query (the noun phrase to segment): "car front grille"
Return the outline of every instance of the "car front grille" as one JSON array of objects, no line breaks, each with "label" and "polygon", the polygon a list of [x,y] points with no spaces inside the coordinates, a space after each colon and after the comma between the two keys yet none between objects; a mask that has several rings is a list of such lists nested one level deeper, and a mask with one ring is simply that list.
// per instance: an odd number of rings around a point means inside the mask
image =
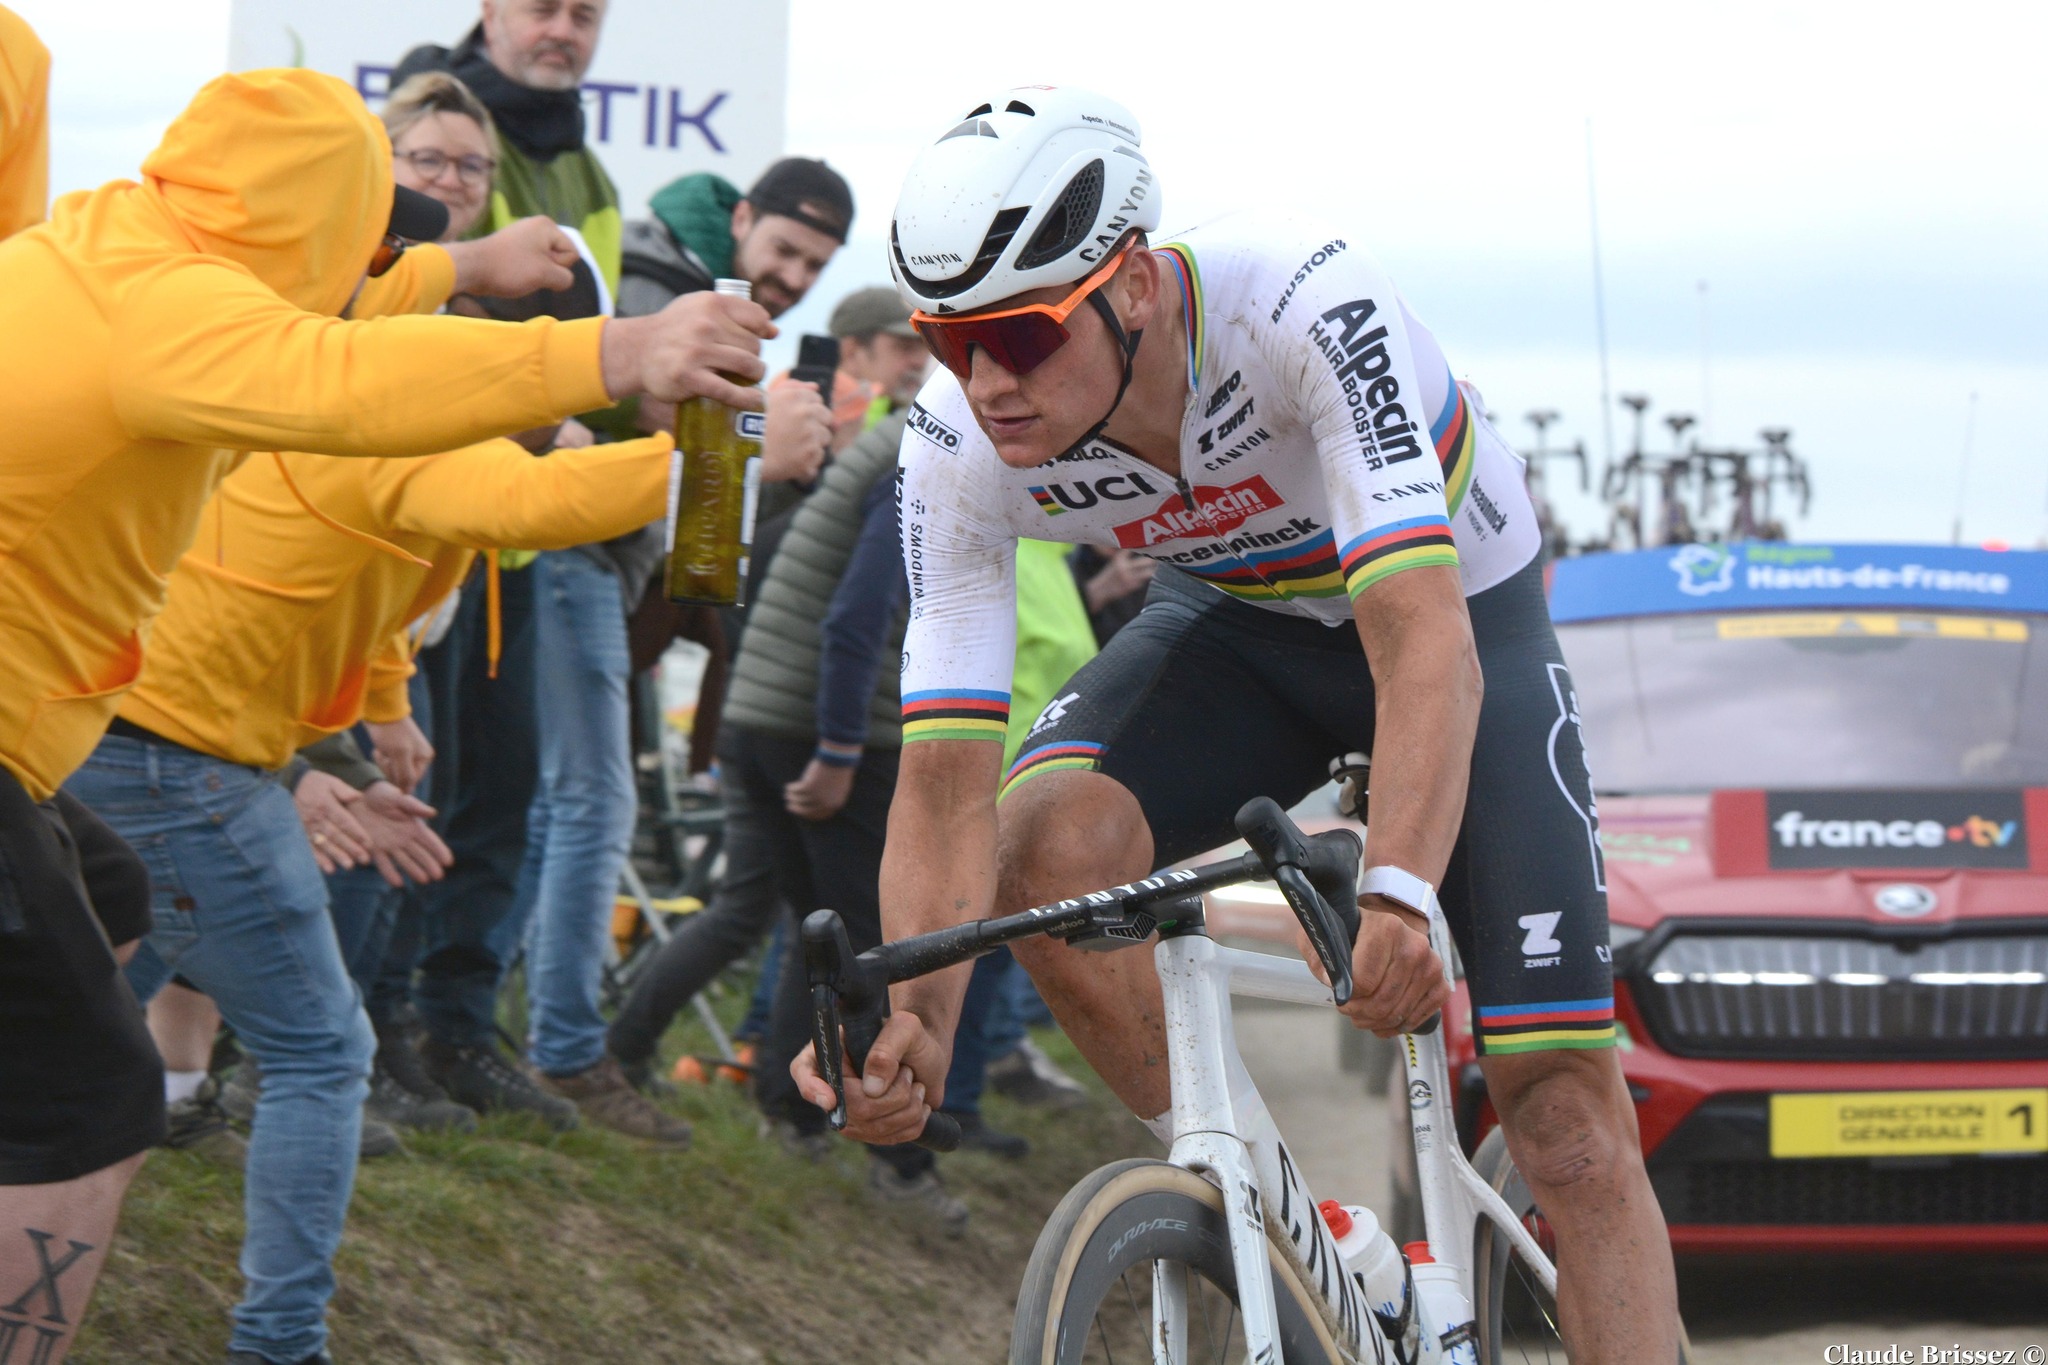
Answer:
[{"label": "car front grille", "polygon": [[1631,975],[1630,983],[1658,1045],[1681,1056],[1792,1059],[1980,1059],[2048,1057],[2048,935],[1960,936],[1937,940],[1879,940],[1865,937],[1679,933]]},{"label": "car front grille", "polygon": [[1652,1164],[1652,1181],[1667,1221],[1677,1225],[1827,1225],[2048,1224],[2048,1157],[2009,1159],[1958,1158],[1944,1165],[1891,1165],[1855,1159],[1705,1161],[1685,1164]]}]

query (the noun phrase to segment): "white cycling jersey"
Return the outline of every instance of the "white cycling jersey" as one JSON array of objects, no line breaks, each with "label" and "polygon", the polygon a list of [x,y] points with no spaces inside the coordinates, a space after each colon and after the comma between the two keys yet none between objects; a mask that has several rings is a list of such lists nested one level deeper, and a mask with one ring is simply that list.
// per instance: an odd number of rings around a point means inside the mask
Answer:
[{"label": "white cycling jersey", "polygon": [[1541,538],[1517,456],[1482,416],[1474,392],[1456,383],[1439,348],[1368,253],[1313,221],[1240,212],[1179,236],[1158,251],[1183,290],[1189,386],[1177,479],[1104,439],[1037,469],[1006,467],[977,425],[956,376],[942,368],[920,393],[904,435],[901,464],[902,535],[912,603],[903,661],[904,739],[1003,737],[1015,642],[1014,544],[1020,537],[1135,549],[1253,605],[1337,625],[1351,620],[1351,600],[1374,582],[1413,566],[1457,565],[1468,597],[1505,580],[1535,557]]}]

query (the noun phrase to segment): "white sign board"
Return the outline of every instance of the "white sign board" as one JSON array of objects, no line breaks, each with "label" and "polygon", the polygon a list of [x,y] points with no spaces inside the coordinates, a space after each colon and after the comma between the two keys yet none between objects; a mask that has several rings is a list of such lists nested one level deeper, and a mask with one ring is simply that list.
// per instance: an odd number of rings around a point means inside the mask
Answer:
[{"label": "white sign board", "polygon": [[[643,217],[649,196],[678,175],[713,170],[743,189],[784,150],[789,0],[743,0],[739,3],[682,3],[678,0],[613,0],[583,92],[588,140],[619,187],[625,217]],[[232,0],[230,69],[301,65],[347,80],[376,108],[389,93],[389,73],[403,55],[424,43],[453,48],[479,19],[479,0]]]}]

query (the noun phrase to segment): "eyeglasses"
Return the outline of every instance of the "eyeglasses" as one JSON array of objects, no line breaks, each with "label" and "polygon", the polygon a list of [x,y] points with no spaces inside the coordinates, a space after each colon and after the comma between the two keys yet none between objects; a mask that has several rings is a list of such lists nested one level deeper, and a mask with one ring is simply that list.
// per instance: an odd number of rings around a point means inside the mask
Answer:
[{"label": "eyeglasses", "polygon": [[1031,304],[996,312],[940,317],[917,310],[910,321],[936,357],[963,382],[970,380],[972,349],[979,345],[991,360],[1012,374],[1023,375],[1038,367],[1071,338],[1065,322],[1078,306],[1111,277],[1136,244],[1131,242],[1116,252],[1104,265],[1081,282],[1073,293],[1057,304]]},{"label": "eyeglasses", "polygon": [[409,242],[395,233],[387,233],[374,252],[366,274],[372,278],[381,277],[389,271],[410,246]]},{"label": "eyeglasses", "polygon": [[404,158],[422,178],[430,182],[438,179],[453,165],[460,183],[473,187],[490,181],[498,162],[490,158],[478,155],[454,157],[435,149],[419,149],[393,153]]}]

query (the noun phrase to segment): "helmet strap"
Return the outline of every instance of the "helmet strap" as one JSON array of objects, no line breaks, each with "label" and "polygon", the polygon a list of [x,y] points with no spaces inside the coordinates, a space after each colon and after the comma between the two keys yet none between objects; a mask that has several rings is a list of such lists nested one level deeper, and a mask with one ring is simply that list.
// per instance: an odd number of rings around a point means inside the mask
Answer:
[{"label": "helmet strap", "polygon": [[1055,459],[1064,459],[1080,451],[1099,437],[1117,412],[1133,378],[1134,360],[1145,329],[1139,328],[1127,333],[1099,289],[1089,295],[1088,301],[1102,317],[1112,336],[1116,341],[1122,356],[1122,375],[1117,393],[1109,409],[1100,420]]}]

